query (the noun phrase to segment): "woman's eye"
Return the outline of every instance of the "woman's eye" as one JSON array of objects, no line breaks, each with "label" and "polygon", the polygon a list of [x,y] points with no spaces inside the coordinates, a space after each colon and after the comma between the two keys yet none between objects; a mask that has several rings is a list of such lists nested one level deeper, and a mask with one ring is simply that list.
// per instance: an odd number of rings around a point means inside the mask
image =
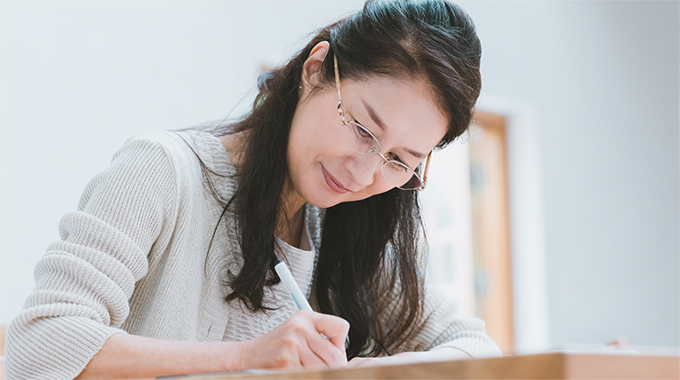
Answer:
[{"label": "woman's eye", "polygon": [[396,164],[392,165],[402,173],[406,173],[410,172],[410,170],[406,165],[406,164],[399,160],[394,160],[396,161],[402,164],[403,165],[398,165]]},{"label": "woman's eye", "polygon": [[355,123],[352,123],[353,127],[354,125],[355,132],[358,136],[362,138],[366,138],[371,137],[370,133],[367,131],[362,127]]},{"label": "woman's eye", "polygon": [[400,163],[404,165],[408,166],[399,156],[395,154],[391,154],[391,159]]}]

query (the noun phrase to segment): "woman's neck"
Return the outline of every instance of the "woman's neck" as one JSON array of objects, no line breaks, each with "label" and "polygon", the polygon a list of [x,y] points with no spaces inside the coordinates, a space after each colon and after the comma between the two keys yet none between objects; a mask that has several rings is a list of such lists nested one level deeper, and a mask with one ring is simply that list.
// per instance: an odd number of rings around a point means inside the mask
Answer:
[{"label": "woman's neck", "polygon": [[293,247],[300,248],[302,233],[304,226],[304,209],[302,206],[291,218],[287,220],[282,216],[278,218],[276,232],[276,236]]},{"label": "woman's neck", "polygon": [[299,249],[301,240],[302,230],[304,223],[304,204],[306,203],[292,187],[289,181],[286,180],[281,196],[281,202],[284,213],[278,216],[276,231],[276,236],[287,243]]}]

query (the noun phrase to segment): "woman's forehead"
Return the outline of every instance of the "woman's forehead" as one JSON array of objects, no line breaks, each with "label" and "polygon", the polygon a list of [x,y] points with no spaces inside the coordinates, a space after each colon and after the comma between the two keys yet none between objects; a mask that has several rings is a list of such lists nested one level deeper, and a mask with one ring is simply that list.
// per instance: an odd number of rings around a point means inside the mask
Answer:
[{"label": "woman's forehead", "polygon": [[419,80],[398,79],[382,76],[375,76],[359,81],[353,81],[349,80],[342,82],[343,101],[354,117],[366,127],[377,133],[381,132],[396,139],[407,139],[420,150],[426,149],[425,154],[441,140],[445,134],[448,126],[448,120],[440,110],[431,87],[425,81]]}]

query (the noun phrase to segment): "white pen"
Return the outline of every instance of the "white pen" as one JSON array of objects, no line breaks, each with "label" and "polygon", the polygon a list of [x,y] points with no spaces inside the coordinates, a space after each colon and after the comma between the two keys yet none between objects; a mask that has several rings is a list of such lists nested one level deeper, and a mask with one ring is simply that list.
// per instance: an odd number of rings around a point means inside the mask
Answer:
[{"label": "white pen", "polygon": [[284,262],[277,258],[275,262],[274,268],[282,282],[285,287],[291,295],[299,310],[304,310],[313,311],[309,303],[306,298],[301,291],[299,287],[293,277],[292,274],[287,266]]},{"label": "white pen", "polygon": [[[281,260],[277,258],[275,262],[274,268],[286,289],[288,290],[299,310],[304,310],[313,311],[310,304],[302,293],[299,287],[293,277],[292,274],[286,264]],[[347,348],[349,345],[349,336],[346,336],[345,345]],[[330,339],[322,333],[320,333],[326,340]]]}]

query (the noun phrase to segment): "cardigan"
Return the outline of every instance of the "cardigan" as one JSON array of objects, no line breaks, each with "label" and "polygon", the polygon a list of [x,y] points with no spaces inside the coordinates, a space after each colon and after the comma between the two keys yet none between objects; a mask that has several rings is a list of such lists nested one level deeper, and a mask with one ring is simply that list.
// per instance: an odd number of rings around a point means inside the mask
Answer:
[{"label": "cardigan", "polygon": [[[94,177],[85,188],[76,210],[65,215],[59,222],[59,240],[51,244],[36,266],[34,274],[36,285],[18,316],[10,323],[7,333],[5,368],[8,379],[72,379],[79,374],[113,334],[126,333],[166,340],[187,341],[211,341],[252,339],[271,330],[287,319],[296,309],[288,294],[277,286],[265,292],[265,305],[279,309],[267,313],[267,318],[251,313],[237,303],[224,301],[230,290],[222,282],[230,274],[238,274],[243,263],[235,229],[233,205],[227,210],[226,217],[221,218],[224,202],[232,198],[238,187],[236,171],[225,149],[217,138],[206,131],[193,130],[180,132],[162,131],[149,132],[130,138],[114,156],[109,167]],[[500,356],[500,349],[484,331],[483,320],[457,316],[455,302],[446,299],[441,292],[428,291],[424,300],[424,317],[413,338],[402,347],[402,351],[426,350],[441,346],[458,348],[474,357]],[[315,253],[319,251],[323,210],[307,204],[304,213],[305,225]],[[300,271],[300,264],[289,261],[294,270],[309,278],[299,285],[308,293],[313,270]],[[244,330],[242,324],[232,325],[230,337],[227,327],[230,320],[252,321],[251,330]]]}]

